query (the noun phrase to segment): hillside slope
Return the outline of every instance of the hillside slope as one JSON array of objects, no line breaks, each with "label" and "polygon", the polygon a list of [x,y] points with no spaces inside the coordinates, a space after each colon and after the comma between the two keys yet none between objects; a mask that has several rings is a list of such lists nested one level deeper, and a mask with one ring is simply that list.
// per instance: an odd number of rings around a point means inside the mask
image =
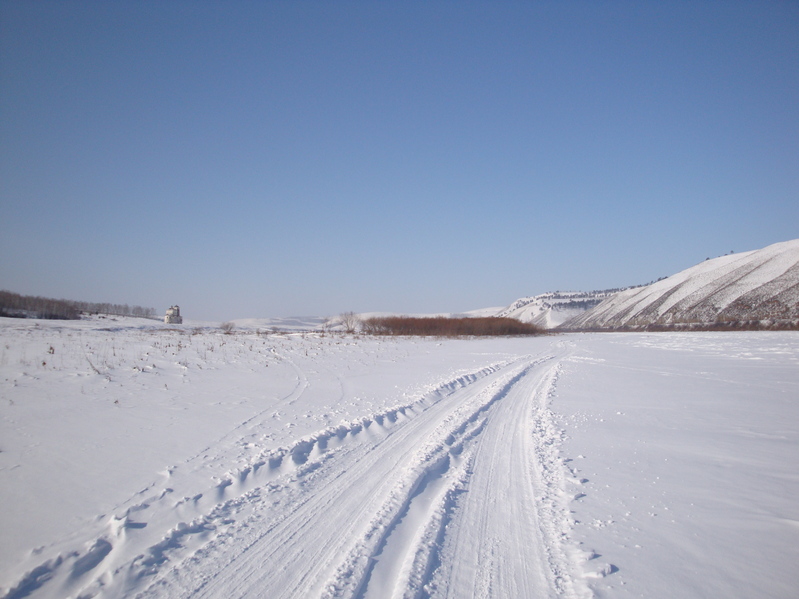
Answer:
[{"label": "hillside slope", "polygon": [[574,317],[600,304],[603,300],[617,292],[619,290],[605,290],[601,291],[581,292],[566,292],[556,291],[518,299],[510,305],[492,314],[492,316],[514,318],[523,322],[527,322],[543,328],[554,328]]},{"label": "hillside slope", "polygon": [[630,289],[610,297],[594,308],[567,321],[560,327],[564,329],[675,328],[694,326],[739,326],[743,323],[760,323],[755,326],[796,326],[799,321],[799,239],[775,244],[759,250],[724,256],[709,260],[645,287]]}]

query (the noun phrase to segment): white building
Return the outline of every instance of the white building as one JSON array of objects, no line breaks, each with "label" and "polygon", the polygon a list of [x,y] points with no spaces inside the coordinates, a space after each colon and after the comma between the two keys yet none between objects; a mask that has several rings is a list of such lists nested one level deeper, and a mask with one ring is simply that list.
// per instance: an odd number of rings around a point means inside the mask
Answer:
[{"label": "white building", "polygon": [[180,314],[180,307],[176,305],[171,307],[167,310],[164,318],[164,322],[168,324],[182,324],[183,320]]}]

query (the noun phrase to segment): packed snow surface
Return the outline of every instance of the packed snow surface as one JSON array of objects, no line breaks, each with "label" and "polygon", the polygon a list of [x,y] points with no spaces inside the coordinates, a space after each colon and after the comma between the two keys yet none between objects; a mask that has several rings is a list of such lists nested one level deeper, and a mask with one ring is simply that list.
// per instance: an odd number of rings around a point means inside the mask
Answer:
[{"label": "packed snow surface", "polygon": [[0,321],[0,503],[0,598],[125,597],[381,597],[663,597],[793,597],[799,584],[799,333],[690,333],[571,335],[514,339],[396,339],[309,333],[261,333],[243,323],[229,335],[211,328],[169,327],[131,319],[55,322]]}]

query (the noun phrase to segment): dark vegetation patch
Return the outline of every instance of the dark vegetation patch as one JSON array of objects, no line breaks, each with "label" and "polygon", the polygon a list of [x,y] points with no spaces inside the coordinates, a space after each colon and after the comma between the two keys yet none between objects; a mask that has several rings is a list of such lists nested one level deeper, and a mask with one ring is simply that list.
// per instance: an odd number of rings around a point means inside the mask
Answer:
[{"label": "dark vegetation patch", "polygon": [[392,316],[370,318],[361,322],[362,333],[376,335],[417,336],[461,337],[474,336],[527,336],[544,334],[546,331],[538,326],[511,318],[491,317],[473,318],[421,317]]}]

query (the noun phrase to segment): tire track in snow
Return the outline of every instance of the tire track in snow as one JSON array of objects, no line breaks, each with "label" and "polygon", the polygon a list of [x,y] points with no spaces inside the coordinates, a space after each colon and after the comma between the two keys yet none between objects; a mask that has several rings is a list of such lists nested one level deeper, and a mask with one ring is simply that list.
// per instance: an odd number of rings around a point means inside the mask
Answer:
[{"label": "tire track in snow", "polygon": [[[178,472],[161,493],[134,502],[119,516],[113,516],[98,536],[68,542],[60,555],[29,572],[5,597],[223,597],[435,597],[578,596],[562,544],[567,517],[558,492],[562,487],[562,465],[557,459],[557,431],[545,405],[558,369],[551,356],[505,361],[446,382],[417,400],[300,438],[288,446],[256,454],[243,465],[233,443],[210,448],[215,463],[240,464],[201,488],[185,486]],[[209,465],[198,457],[200,473]]]},{"label": "tire track in snow", "polygon": [[[471,429],[458,440],[459,446],[443,471],[435,463],[395,520],[383,534],[383,540],[354,596],[360,599],[389,597],[407,599],[427,597],[585,597],[591,595],[581,580],[573,581],[574,563],[564,542],[571,522],[563,495],[564,475],[558,449],[562,434],[547,406],[561,366],[536,361],[491,393],[490,398],[468,422]],[[336,591],[331,596],[350,596]]]},{"label": "tire track in snow", "polygon": [[[499,363],[446,382],[417,400],[361,419],[326,429],[283,448],[259,454],[202,488],[196,487],[197,473],[207,469],[210,463],[240,463],[241,453],[231,432],[216,446],[209,447],[210,461],[200,454],[166,473],[168,486],[159,492],[155,484],[146,488],[109,518],[101,517],[94,537],[87,537],[85,531],[58,543],[59,552],[30,571],[8,590],[5,599],[20,599],[24,597],[105,597],[128,596],[149,585],[162,589],[161,579],[183,559],[192,563],[218,546],[222,547],[250,525],[264,525],[264,510],[277,512],[267,523],[263,537],[279,527],[289,531],[298,523],[298,532],[305,528],[292,517],[293,509],[308,502],[314,495],[308,491],[323,476],[325,463],[346,462],[350,453],[356,456],[368,451],[388,435],[463,389],[467,389],[507,367],[507,363]],[[237,428],[245,439],[256,423],[250,419]],[[303,392],[302,378],[286,401]],[[328,468],[334,479],[342,473]],[[193,477],[182,477],[193,467]]]},{"label": "tire track in snow", "polygon": [[494,404],[502,399],[510,388],[524,375],[526,369],[501,386],[489,388],[485,394],[486,401],[462,424],[438,443],[433,453],[441,454],[439,458],[422,460],[430,465],[417,480],[417,487],[407,498],[400,511],[384,532],[376,551],[369,556],[369,565],[355,595],[359,599],[390,597],[420,597],[439,557],[437,548],[443,537],[456,496],[466,491],[473,465],[473,441],[485,430]]},{"label": "tire track in snow", "polygon": [[485,393],[486,389],[500,387],[509,376],[508,371],[519,371],[519,363],[513,363],[477,376],[473,374],[447,384],[426,399],[420,410],[398,426],[391,426],[386,435],[372,431],[374,424],[355,428],[361,442],[343,445],[301,466],[302,474],[283,488],[272,516],[265,510],[256,510],[234,544],[247,549],[233,556],[221,546],[208,546],[202,555],[203,580],[194,579],[185,562],[172,570],[166,588],[155,586],[142,596],[184,596],[179,589],[192,588],[184,594],[195,597],[236,596],[307,597],[326,595],[346,596],[354,593],[385,531],[417,488],[421,479],[443,465],[432,444],[424,444],[425,439],[434,438],[448,446],[455,443],[453,433],[462,435],[465,427],[495,394]]},{"label": "tire track in snow", "polygon": [[[263,513],[255,513],[246,530],[256,532],[243,544],[240,534],[231,545],[245,550],[237,555],[226,554],[222,547],[207,547],[196,563],[216,566],[200,582],[184,563],[172,570],[169,583],[141,596],[183,596],[178,589],[191,589],[185,596],[202,597],[232,596],[309,597],[552,596],[579,597],[584,595],[571,579],[573,569],[563,545],[562,530],[569,525],[559,479],[546,473],[561,471],[555,444],[559,435],[546,406],[558,367],[545,360],[524,360],[455,391],[386,436],[341,454],[328,453],[329,459],[303,474],[297,482],[306,483],[310,490],[284,489],[278,517],[268,522]],[[501,510],[486,511],[486,501],[501,505]],[[460,568],[462,561],[473,566]]]}]

